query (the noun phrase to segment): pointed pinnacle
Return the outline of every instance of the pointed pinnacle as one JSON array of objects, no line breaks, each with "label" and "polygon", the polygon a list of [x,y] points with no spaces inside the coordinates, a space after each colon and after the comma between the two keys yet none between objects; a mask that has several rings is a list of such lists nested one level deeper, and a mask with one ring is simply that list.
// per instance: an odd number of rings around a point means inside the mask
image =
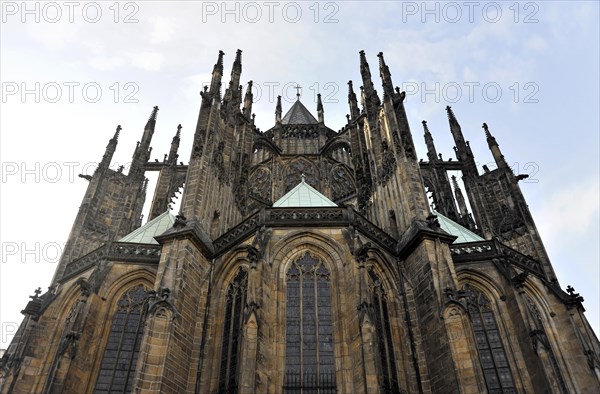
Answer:
[{"label": "pointed pinnacle", "polygon": [[317,94],[317,111],[322,110],[323,110],[323,106],[321,98],[321,94],[319,94],[321,93]]},{"label": "pointed pinnacle", "polygon": [[359,51],[361,67],[365,64],[367,63],[366,58],[365,52],[366,51],[363,50]]},{"label": "pointed pinnacle", "polygon": [[447,106],[446,109],[449,121],[450,120],[457,121],[455,116],[453,112],[451,107],[449,106]]},{"label": "pointed pinnacle", "polygon": [[217,62],[214,67],[214,71],[220,71],[222,74],[223,70],[223,58],[224,52],[221,50],[219,50],[218,58]]},{"label": "pointed pinnacle", "polygon": [[492,138],[494,138],[489,131],[488,126],[486,123],[483,123],[482,128],[484,129],[486,137],[489,139]]},{"label": "pointed pinnacle", "polygon": [[241,58],[242,50],[238,49],[236,52],[236,56],[234,61],[233,68],[235,70],[239,70],[241,73],[241,66],[242,68],[241,62]]},{"label": "pointed pinnacle", "polygon": [[118,125],[116,129],[115,133],[112,139],[113,141],[117,142],[120,134],[120,132],[122,129],[121,125]]},{"label": "pointed pinnacle", "polygon": [[430,134],[430,132],[427,125],[427,121],[423,120],[422,123],[424,130],[425,134]]},{"label": "pointed pinnacle", "polygon": [[159,109],[158,106],[154,106],[150,116],[148,119],[146,126],[146,130],[148,128],[153,128],[157,118],[157,113]]},{"label": "pointed pinnacle", "polygon": [[380,71],[382,74],[383,76],[384,72],[388,77],[391,76],[389,71],[389,67],[386,64],[384,59],[383,52],[379,52],[377,56],[378,56],[379,60],[379,65]]},{"label": "pointed pinnacle", "polygon": [[156,119],[158,110],[159,110],[158,106],[154,106],[153,109],[153,110],[149,119],[149,120],[153,120],[155,121]]}]

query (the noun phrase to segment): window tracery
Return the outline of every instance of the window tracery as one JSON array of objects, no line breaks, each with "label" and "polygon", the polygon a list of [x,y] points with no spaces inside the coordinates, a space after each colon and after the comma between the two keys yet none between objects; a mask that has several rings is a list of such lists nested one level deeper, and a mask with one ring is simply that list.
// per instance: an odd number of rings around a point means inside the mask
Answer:
[{"label": "window tracery", "polygon": [[148,290],[142,285],[138,285],[124,294],[117,303],[117,309],[114,314],[108,339],[104,352],[97,381],[95,386],[94,393],[131,393],[136,365],[143,333],[145,316],[148,304]]},{"label": "window tracery", "polygon": [[284,388],[285,393],[312,393],[331,394],[336,393],[332,314],[330,273],[320,260],[313,258],[307,251],[303,257],[293,262],[286,272],[287,289],[286,298],[286,346]]},{"label": "window tracery", "polygon": [[240,268],[237,274],[230,284],[227,291],[225,314],[223,326],[223,332],[221,352],[221,360],[219,374],[219,383],[218,392],[223,394],[237,392],[238,384],[238,356],[241,339],[242,327],[246,302],[248,275],[246,270]]}]

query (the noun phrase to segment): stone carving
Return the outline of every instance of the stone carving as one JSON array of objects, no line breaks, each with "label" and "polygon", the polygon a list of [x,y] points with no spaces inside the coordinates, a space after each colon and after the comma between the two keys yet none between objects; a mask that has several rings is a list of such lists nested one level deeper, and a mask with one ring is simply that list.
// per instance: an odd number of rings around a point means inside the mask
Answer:
[{"label": "stone carving", "polygon": [[379,179],[379,184],[384,184],[390,179],[394,172],[396,168],[397,163],[394,152],[389,146],[387,141],[383,139],[382,144],[382,152],[383,154]]},{"label": "stone carving", "polygon": [[241,165],[241,169],[239,177],[234,188],[234,198],[236,205],[243,216],[246,212],[248,203],[247,198],[247,187],[249,167],[249,159],[248,154],[244,154],[242,160]]},{"label": "stone carving", "polygon": [[339,201],[356,193],[356,188],[353,181],[351,176],[347,170],[341,165],[337,165],[333,167],[330,173],[330,184],[332,189],[333,199],[335,201]]},{"label": "stone carving", "polygon": [[225,142],[221,140],[218,145],[213,152],[213,156],[212,160],[213,164],[213,168],[217,175],[218,180],[222,185],[228,181],[227,176],[225,169],[224,159],[223,154],[224,152]]},{"label": "stone carving", "polygon": [[272,198],[271,193],[272,188],[271,173],[269,169],[261,166],[254,170],[250,176],[250,181],[249,194],[254,197],[257,197],[262,200],[270,203]]},{"label": "stone carving", "polygon": [[287,126],[282,130],[281,135],[282,138],[309,139],[314,138],[319,138],[319,133],[318,126],[298,125],[300,126]]},{"label": "stone carving", "polygon": [[305,182],[312,186],[317,188],[319,183],[316,169],[310,162],[304,159],[300,159],[289,164],[286,170],[284,178],[284,184],[286,193],[296,186],[301,180],[301,175],[304,174],[305,178]]}]

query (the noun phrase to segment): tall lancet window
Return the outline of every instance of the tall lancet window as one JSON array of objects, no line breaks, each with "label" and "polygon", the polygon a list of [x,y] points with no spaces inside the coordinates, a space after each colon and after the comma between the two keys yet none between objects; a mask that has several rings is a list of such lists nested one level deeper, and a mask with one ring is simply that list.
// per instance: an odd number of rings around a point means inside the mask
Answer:
[{"label": "tall lancet window", "polygon": [[145,316],[147,308],[148,291],[142,284],[126,292],[118,302],[116,311],[113,318],[108,340],[101,363],[99,373],[94,392],[99,393],[131,393],[136,365],[143,332]]},{"label": "tall lancet window", "polygon": [[232,393],[237,392],[238,384],[238,356],[241,340],[242,328],[247,291],[248,274],[246,270],[240,268],[237,274],[228,287],[227,294],[223,331],[218,393]]},{"label": "tall lancet window", "polygon": [[332,394],[336,393],[332,317],[330,273],[320,260],[313,258],[307,251],[304,256],[292,263],[286,274],[287,286],[286,303],[286,346],[284,388],[284,393],[307,393]]},{"label": "tall lancet window", "polygon": [[500,336],[496,320],[492,311],[489,300],[480,292],[468,286],[464,289],[469,313],[471,320],[481,365],[489,394],[502,393],[516,393],[514,382],[503,345]]},{"label": "tall lancet window", "polygon": [[377,333],[382,389],[382,393],[391,394],[400,393],[396,364],[394,353],[387,297],[384,289],[379,278],[372,268],[369,271],[371,294],[372,294],[373,316]]}]

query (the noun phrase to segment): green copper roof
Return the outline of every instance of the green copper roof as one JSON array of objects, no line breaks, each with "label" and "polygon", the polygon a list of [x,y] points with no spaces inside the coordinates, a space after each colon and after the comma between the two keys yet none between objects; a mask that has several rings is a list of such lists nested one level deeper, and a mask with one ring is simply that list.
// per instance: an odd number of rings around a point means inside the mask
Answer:
[{"label": "green copper roof", "polygon": [[171,213],[167,211],[132,232],[119,240],[119,242],[137,243],[158,244],[154,237],[162,234],[173,225],[175,218]]},{"label": "green copper roof", "polygon": [[306,107],[298,99],[292,106],[285,115],[282,120],[282,124],[318,124],[318,122]]},{"label": "green copper roof", "polygon": [[272,206],[276,208],[281,207],[336,207],[337,205],[304,181],[304,176],[302,176],[301,183],[287,193],[274,203]]},{"label": "green copper roof", "polygon": [[438,212],[434,211],[433,214],[437,216],[439,222],[442,229],[443,230],[450,234],[459,237],[452,243],[455,244],[465,243],[469,242],[484,241],[484,239],[478,235],[466,228],[446,217]]}]

